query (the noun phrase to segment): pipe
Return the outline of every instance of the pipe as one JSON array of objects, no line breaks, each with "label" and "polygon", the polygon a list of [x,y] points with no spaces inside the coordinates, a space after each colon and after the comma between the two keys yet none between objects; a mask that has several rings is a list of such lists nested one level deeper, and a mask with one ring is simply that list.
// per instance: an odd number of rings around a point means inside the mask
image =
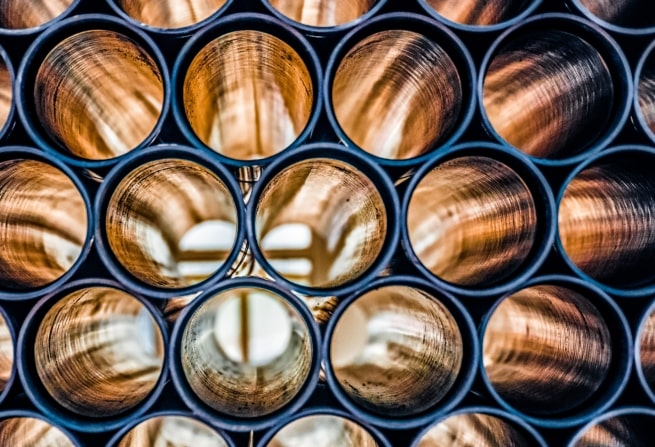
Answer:
[{"label": "pipe", "polygon": [[628,323],[616,303],[599,289],[575,278],[562,276],[536,277],[523,287],[498,300],[483,320],[481,327],[482,359],[481,368],[483,379],[492,395],[502,406],[535,425],[556,428],[569,427],[586,421],[608,408],[624,389],[630,372],[632,345]]},{"label": "pipe", "polygon": [[20,66],[17,90],[20,117],[30,136],[40,147],[58,154],[73,165],[90,168],[107,167],[115,163],[117,158],[133,150],[144,147],[153,141],[160,130],[169,104],[169,83],[167,69],[161,52],[145,33],[121,20],[105,15],[90,14],[65,20],[50,28],[36,39],[28,49]]},{"label": "pipe", "polygon": [[0,34],[11,35],[32,33],[53,25],[55,21],[61,20],[70,14],[79,4],[81,0],[39,0],[31,1],[27,3],[20,0],[3,0],[0,6]]},{"label": "pipe", "polygon": [[655,257],[655,235],[650,231],[652,215],[655,211],[655,184],[647,165],[655,159],[655,151],[649,147],[632,145],[613,148],[588,159],[571,173],[559,194],[559,232],[558,247],[565,260],[578,275],[603,287],[606,291],[622,295],[642,295],[654,293],[655,286],[649,265]]},{"label": "pipe", "polygon": [[4,308],[0,308],[0,403],[4,402],[7,397],[12,390],[12,387],[16,378],[15,354],[16,348],[16,334],[10,313]]},{"label": "pipe", "polygon": [[506,148],[492,144],[478,142],[456,146],[442,153],[420,168],[414,175],[406,191],[403,209],[406,217],[403,236],[408,255],[422,271],[442,287],[455,292],[475,295],[500,293],[525,280],[539,267],[551,246],[554,230],[554,205],[550,190],[544,179],[529,160]]},{"label": "pipe", "polygon": [[655,411],[645,407],[622,407],[604,414],[596,418],[577,432],[566,446],[573,447],[616,446],[647,447],[652,445],[652,425],[655,421]]},{"label": "pipe", "polygon": [[545,164],[562,164],[580,161],[588,154],[604,147],[618,134],[629,113],[632,84],[628,63],[617,43],[603,31],[583,20],[567,14],[545,14],[533,17],[508,30],[497,39],[488,51],[481,66],[478,90],[483,121],[488,132],[497,139],[504,141]]},{"label": "pipe", "polygon": [[646,310],[641,317],[636,331],[635,342],[635,369],[639,381],[648,398],[655,403],[655,302],[651,302],[650,306]]},{"label": "pipe", "polygon": [[0,413],[0,445],[15,447],[81,447],[81,445],[68,431],[46,419],[45,416],[30,411],[16,410],[7,410]]},{"label": "pipe", "polygon": [[652,35],[655,31],[655,20],[652,19],[650,12],[650,2],[643,0],[568,0],[568,2],[577,13],[596,23],[612,32],[628,35]]},{"label": "pipe", "polygon": [[113,169],[101,186],[95,204],[95,210],[98,217],[96,231],[98,247],[107,266],[115,276],[135,290],[150,296],[169,298],[192,294],[238,268],[245,253],[242,249],[244,238],[244,208],[236,181],[226,168],[208,155],[193,149],[174,145],[161,145],[129,155]]},{"label": "pipe", "polygon": [[321,107],[319,94],[321,77],[320,65],[315,52],[307,40],[292,28],[270,17],[257,14],[235,14],[218,21],[195,34],[182,49],[176,61],[173,76],[175,117],[186,138],[194,145],[208,148],[219,154],[222,161],[237,166],[262,164],[288,147],[298,145],[309,136],[315,125]]},{"label": "pipe", "polygon": [[166,381],[165,350],[167,340],[164,321],[152,305],[144,299],[126,292],[113,282],[99,279],[87,279],[70,283],[60,291],[44,298],[32,308],[20,333],[18,351],[19,373],[28,397],[42,411],[61,425],[78,431],[91,432],[105,431],[123,426],[127,420],[143,413],[153,404]]},{"label": "pipe", "polygon": [[459,137],[470,120],[475,105],[472,97],[474,73],[473,63],[467,49],[455,35],[438,22],[422,16],[404,13],[382,15],[371,20],[350,33],[338,43],[329,59],[324,88],[324,97],[330,122],[341,140],[372,155],[381,163],[407,165],[417,163],[436,147],[448,144]]},{"label": "pipe", "polygon": [[633,105],[637,124],[641,131],[655,144],[655,59],[654,55],[655,49],[655,43],[651,43],[643,52],[635,70],[634,83],[636,91],[634,97]]},{"label": "pipe", "polygon": [[301,147],[288,152],[267,168],[254,188],[248,207],[247,221],[250,244],[256,261],[268,275],[300,293],[311,296],[321,296],[351,293],[366,281],[374,277],[388,263],[397,240],[397,226],[396,211],[399,207],[391,182],[382,169],[370,162],[363,156],[336,144],[319,143]]},{"label": "pipe", "polygon": [[174,384],[184,401],[191,409],[219,427],[234,431],[258,430],[272,425],[279,418],[294,412],[310,397],[318,378],[320,341],[318,329],[309,311],[299,298],[274,283],[258,278],[238,278],[224,281],[206,291],[186,307],[175,324],[169,353]]},{"label": "pipe", "polygon": [[0,155],[0,266],[0,297],[6,299],[27,299],[37,297],[59,287],[77,270],[89,251],[92,217],[88,196],[81,182],[71,170],[62,163],[34,149],[16,146],[7,146]]},{"label": "pipe", "polygon": [[417,427],[452,409],[467,394],[475,375],[479,348],[475,335],[475,327],[465,308],[450,296],[431,286],[428,282],[408,276],[392,276],[373,282],[339,304],[327,327],[324,348],[325,369],[328,385],[339,401],[358,418],[379,426],[393,429]]},{"label": "pipe", "polygon": [[482,447],[525,447],[532,446],[547,447],[546,442],[537,431],[520,418],[512,414],[490,407],[465,407],[441,418],[425,429],[415,438],[412,447],[439,447],[443,446],[456,447],[467,447],[471,446]]},{"label": "pipe", "polygon": [[0,47],[0,141],[5,139],[13,129],[15,123],[14,121],[15,109],[13,89],[15,82],[15,73],[10,59],[4,48]]},{"label": "pipe", "polygon": [[533,13],[541,5],[541,0],[510,0],[506,1],[466,0],[418,0],[422,7],[431,15],[458,29],[481,31],[489,31],[505,28],[524,19]]}]

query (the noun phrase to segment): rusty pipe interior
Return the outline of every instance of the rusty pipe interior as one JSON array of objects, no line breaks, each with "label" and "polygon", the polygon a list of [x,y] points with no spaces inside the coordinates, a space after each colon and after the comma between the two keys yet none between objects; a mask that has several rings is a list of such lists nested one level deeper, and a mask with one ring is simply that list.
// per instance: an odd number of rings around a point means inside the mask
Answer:
[{"label": "rusty pipe interior", "polygon": [[97,29],[77,33],[62,40],[45,56],[36,73],[33,95],[36,117],[46,134],[58,145],[75,156],[90,160],[103,160],[113,158],[126,153],[142,144],[154,130],[163,112],[164,94],[164,82],[158,64],[144,47],[127,35],[114,31]]},{"label": "rusty pipe interior", "polygon": [[384,30],[371,35],[358,42],[342,58],[334,75],[331,94],[332,104],[337,121],[345,134],[358,146],[371,154],[388,159],[409,159],[429,151],[449,137],[458,123],[463,103],[462,81],[457,67],[445,49],[428,36],[410,30]]},{"label": "rusty pipe interior", "polygon": [[296,140],[308,124],[314,105],[314,85],[310,72],[302,58],[295,49],[279,38],[264,32],[252,30],[240,30],[227,33],[211,41],[198,51],[187,69],[182,88],[184,113],[192,130],[203,143],[217,152],[231,158],[241,160],[254,160],[269,157],[283,150]]},{"label": "rusty pipe interior", "polygon": [[521,412],[536,415],[562,414],[580,407],[596,393],[608,376],[613,356],[611,333],[602,313],[582,294],[565,286],[542,284],[525,288],[503,299],[493,312],[484,330],[483,351],[483,366],[489,382],[502,399]]},{"label": "rusty pipe interior", "polygon": [[199,283],[215,273],[230,255],[235,242],[238,224],[236,202],[225,183],[207,167],[188,160],[167,158],[141,164],[123,177],[111,196],[106,209],[105,224],[106,236],[112,251],[119,262],[132,276],[153,287],[180,288]]},{"label": "rusty pipe interior", "polygon": [[213,409],[233,417],[255,418],[267,415],[282,408],[293,400],[308,379],[315,354],[312,337],[306,323],[299,312],[283,297],[271,291],[257,287],[237,287],[217,293],[202,304],[192,315],[184,327],[180,351],[182,370],[191,389],[200,400]]},{"label": "rusty pipe interior", "polygon": [[11,290],[29,290],[47,285],[55,281],[70,270],[81,254],[88,233],[87,222],[88,217],[84,199],[74,183],[66,174],[50,164],[38,160],[18,158],[0,162],[0,266],[0,287]]},{"label": "rusty pipe interior", "polygon": [[127,15],[136,21],[151,27],[163,29],[176,29],[191,26],[204,21],[217,12],[227,3],[227,0],[167,0],[154,2],[145,0],[113,0],[117,6],[123,10]]},{"label": "rusty pipe interior", "polygon": [[410,198],[407,217],[408,234],[413,250],[423,265],[435,275],[448,282],[462,286],[484,287],[505,279],[517,271],[528,259],[536,242],[538,226],[537,208],[528,185],[513,169],[498,160],[481,156],[462,156],[440,163],[420,180]]},{"label": "rusty pipe interior", "polygon": [[600,19],[613,25],[630,28],[645,28],[655,26],[655,20],[649,12],[651,4],[646,0],[577,0],[578,3],[590,13]]},{"label": "rusty pipe interior", "polygon": [[616,98],[612,75],[606,61],[596,48],[580,37],[570,32],[554,29],[547,29],[523,33],[501,46],[492,58],[485,74],[482,95],[482,102],[488,119],[495,132],[504,140],[525,153],[535,157],[557,159],[572,156],[591,146],[607,130]]},{"label": "rusty pipe interior", "polygon": [[377,447],[378,443],[366,429],[355,422],[339,416],[326,414],[318,414],[301,417],[292,421],[280,429],[265,446],[268,447],[293,447],[302,446],[325,447]]},{"label": "rusty pipe interior", "polygon": [[648,315],[648,316],[640,330],[640,332],[637,336],[639,337],[639,352],[637,353],[642,370],[644,380],[651,391],[655,393],[655,310]]},{"label": "rusty pipe interior", "polygon": [[433,426],[419,440],[416,447],[440,447],[444,446],[455,447],[526,447],[536,445],[530,436],[520,427],[516,424],[500,417],[483,413],[461,413],[447,418]]},{"label": "rusty pipe interior", "polygon": [[570,447],[624,446],[635,447],[648,447],[652,446],[652,427],[655,422],[655,416],[651,413],[641,413],[636,411],[634,412],[625,412],[599,421],[586,429],[586,430]]},{"label": "rusty pipe interior", "polygon": [[354,21],[362,17],[374,7],[378,0],[265,0],[274,8],[282,14],[292,20],[307,26],[320,27],[334,27],[346,24]]},{"label": "rusty pipe interior", "polygon": [[464,356],[464,344],[457,321],[445,305],[427,292],[410,286],[392,285],[368,291],[354,301],[339,317],[330,340],[330,364],[338,383],[349,398],[362,407],[386,417],[399,417],[416,415],[438,404],[452,389],[459,375]]},{"label": "rusty pipe interior", "polygon": [[629,152],[622,156],[603,158],[588,166],[572,179],[566,187],[559,205],[559,233],[562,246],[570,261],[586,274],[598,281],[617,287],[635,287],[652,279],[651,263],[655,256],[655,234],[651,230],[651,219],[655,209],[655,182],[648,167],[652,157],[641,157]]},{"label": "rusty pipe interior", "polygon": [[19,447],[76,447],[76,445],[66,434],[56,427],[45,421],[34,417],[10,417],[0,421],[0,445],[4,446]]},{"label": "rusty pipe interior", "polygon": [[336,159],[320,158],[310,158],[293,164],[280,171],[269,181],[258,198],[255,220],[257,242],[267,261],[276,272],[289,281],[317,288],[337,287],[360,277],[372,265],[382,250],[387,232],[387,211],[382,197],[375,184],[362,172],[350,164]]},{"label": "rusty pipe interior", "polygon": [[47,23],[61,15],[72,6],[75,0],[35,0],[27,2],[20,0],[0,0],[0,28],[12,30],[18,30],[38,27]]},{"label": "rusty pipe interior", "polygon": [[123,436],[116,447],[215,447],[229,447],[223,436],[204,423],[191,417],[166,415],[150,418],[140,423]]},{"label": "rusty pipe interior", "polygon": [[35,335],[34,357],[36,370],[41,382],[47,391],[58,404],[76,414],[96,418],[116,416],[138,406],[154,389],[163,370],[164,354],[164,344],[161,330],[148,309],[138,300],[124,291],[107,287],[87,287],[67,294],[50,308],[42,320]]},{"label": "rusty pipe interior", "polygon": [[7,318],[1,311],[0,313],[0,395],[4,392],[12,377],[14,370],[14,342]]},{"label": "rusty pipe interior", "polygon": [[531,2],[526,0],[432,0],[425,0],[426,3],[435,10],[438,14],[451,21],[459,24],[481,26],[495,25],[509,20],[519,15]]}]

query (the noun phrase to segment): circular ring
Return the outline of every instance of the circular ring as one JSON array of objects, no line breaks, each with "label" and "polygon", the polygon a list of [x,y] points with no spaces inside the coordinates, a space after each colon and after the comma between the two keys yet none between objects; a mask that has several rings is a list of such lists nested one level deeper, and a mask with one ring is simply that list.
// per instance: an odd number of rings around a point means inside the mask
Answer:
[{"label": "circular ring", "polygon": [[[80,447],[84,446],[65,428],[47,419],[47,417],[34,411],[24,410],[5,410],[0,413],[0,444],[15,447],[31,447],[44,442],[40,445],[56,445],[62,447]],[[13,424],[7,424],[10,420]]]},{"label": "circular ring", "polygon": [[[53,27],[58,23],[73,14],[80,4],[82,0],[66,0],[64,3],[68,3],[64,9],[58,8],[59,5],[55,6],[54,12],[51,8],[45,8],[41,2],[25,3],[19,0],[4,3],[15,3],[8,7],[13,7],[15,16],[11,17],[15,23],[9,27],[5,24],[0,25],[0,36],[14,37],[31,36]],[[2,14],[6,19],[9,14]],[[62,3],[61,1],[53,1],[53,3]]]},{"label": "circular ring", "polygon": [[[596,1],[593,5],[601,13],[607,13],[604,18],[597,13],[593,13],[585,4],[587,0],[567,0],[567,3],[571,5],[577,13],[589,20],[611,32],[631,36],[649,36],[655,33],[655,23],[644,27],[638,26],[632,26],[616,23],[612,17],[614,15],[620,20],[623,13],[628,13],[628,20],[633,19],[638,20],[650,16],[647,2],[621,1],[616,1],[608,5],[606,0]],[[603,8],[608,8],[608,11],[603,11]],[[629,17],[631,12],[632,17]]]},{"label": "circular ring", "polygon": [[[576,447],[582,445],[640,445],[647,445],[651,440],[651,433],[649,428],[655,419],[655,410],[645,407],[628,406],[615,409],[600,415],[576,432],[572,438],[566,445],[570,447]],[[631,437],[636,435],[637,439]],[[603,427],[603,423],[608,425]]]}]

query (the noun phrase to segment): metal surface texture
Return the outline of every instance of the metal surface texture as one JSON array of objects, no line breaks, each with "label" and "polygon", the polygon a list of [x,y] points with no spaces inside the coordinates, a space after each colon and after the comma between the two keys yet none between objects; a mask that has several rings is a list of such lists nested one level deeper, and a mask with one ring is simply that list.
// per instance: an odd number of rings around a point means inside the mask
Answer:
[{"label": "metal surface texture", "polygon": [[25,3],[18,0],[3,0],[0,4],[0,28],[7,30],[26,30],[32,28],[38,28],[59,17],[74,6],[80,0],[38,0]]},{"label": "metal surface texture", "polygon": [[154,29],[165,30],[175,30],[201,24],[224,8],[230,0],[171,0],[154,2],[146,0],[109,0],[112,4],[118,8],[134,21]]},{"label": "metal surface texture", "polygon": [[2,419],[0,419],[0,443],[3,445],[19,447],[75,447],[79,446],[69,436],[58,428],[50,424],[46,421],[33,415],[26,415],[20,414],[16,415],[4,414]]}]

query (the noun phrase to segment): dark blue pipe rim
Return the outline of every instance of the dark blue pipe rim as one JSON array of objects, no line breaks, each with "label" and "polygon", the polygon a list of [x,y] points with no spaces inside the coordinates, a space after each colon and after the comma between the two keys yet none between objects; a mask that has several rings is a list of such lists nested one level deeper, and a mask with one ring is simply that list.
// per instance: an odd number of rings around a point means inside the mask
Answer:
[{"label": "dark blue pipe rim", "polygon": [[12,364],[11,372],[4,389],[0,393],[0,405],[4,402],[7,397],[13,390],[13,386],[17,379],[17,339],[16,324],[4,307],[0,307],[0,313],[6,324],[11,338],[13,359]]},{"label": "dark blue pipe rim", "polygon": [[71,4],[60,14],[52,19],[42,24],[35,27],[15,29],[5,28],[0,27],[0,36],[15,37],[32,36],[52,27],[57,23],[63,20],[72,14],[75,9],[79,6],[82,0],[73,0]]},{"label": "dark blue pipe rim", "polygon": [[15,92],[16,74],[12,63],[5,49],[0,46],[0,60],[6,67],[9,73],[12,91],[12,98],[10,109],[5,123],[0,128],[0,140],[4,139],[11,131],[15,127],[16,103]]},{"label": "dark blue pipe rim", "polygon": [[655,41],[652,41],[644,51],[640,58],[636,67],[633,82],[634,87],[633,104],[634,113],[636,117],[638,125],[642,132],[650,139],[653,144],[655,144],[655,133],[649,127],[639,102],[639,91],[638,91],[641,78],[648,62],[655,65]]},{"label": "dark blue pipe rim", "polygon": [[629,117],[632,106],[631,100],[634,90],[629,62],[618,43],[606,32],[596,25],[584,19],[571,14],[563,13],[546,13],[533,16],[511,27],[497,37],[485,54],[478,73],[476,92],[482,124],[487,134],[499,142],[509,145],[496,131],[490,121],[483,102],[484,84],[488,68],[497,52],[515,36],[537,29],[556,29],[570,32],[582,38],[599,52],[607,65],[614,82],[615,98],[612,114],[614,118],[606,125],[608,129],[596,138],[591,145],[566,158],[542,158],[528,155],[535,164],[542,166],[551,166],[556,167],[573,165],[582,162],[587,158],[605,148],[618,136]]},{"label": "dark blue pipe rim", "polygon": [[576,447],[578,442],[590,428],[607,420],[615,417],[630,416],[646,416],[655,418],[655,410],[651,408],[638,406],[628,406],[617,408],[600,415],[589,422],[575,433],[572,439],[567,443],[567,447]]},{"label": "dark blue pipe rim", "polygon": [[339,41],[330,56],[327,65],[323,88],[323,98],[327,117],[331,127],[346,146],[355,148],[370,159],[383,166],[390,167],[405,167],[418,166],[433,156],[436,148],[431,149],[420,155],[409,159],[391,159],[377,156],[361,148],[348,136],[339,123],[332,105],[332,83],[343,57],[361,40],[378,32],[396,29],[400,29],[417,32],[433,40],[440,45],[452,60],[456,67],[462,83],[462,108],[459,113],[458,123],[448,136],[438,143],[437,148],[449,145],[457,141],[469,127],[475,112],[476,95],[474,94],[476,79],[476,69],[471,55],[467,48],[455,33],[436,20],[422,15],[411,13],[389,13],[380,15],[355,28]]},{"label": "dark blue pipe rim", "polygon": [[503,30],[522,21],[533,13],[541,4],[543,0],[528,0],[528,4],[523,7],[520,12],[513,17],[495,24],[485,25],[477,25],[465,24],[453,21],[445,17],[428,4],[427,0],[418,0],[419,4],[422,6],[426,13],[450,27],[459,31],[478,33],[489,33]]},{"label": "dark blue pipe rim", "polygon": [[[639,27],[630,27],[618,25],[608,22],[593,14],[584,6],[580,0],[568,0],[575,10],[579,14],[598,25],[612,32],[632,36],[647,36],[655,33],[655,26]],[[645,14],[650,14],[653,10],[646,10],[641,12]]]},{"label": "dark blue pipe rim", "polygon": [[[238,432],[264,429],[273,425],[281,418],[285,418],[299,411],[311,396],[318,382],[320,367],[320,355],[321,337],[319,329],[308,307],[302,300],[286,289],[271,281],[255,277],[228,278],[205,291],[184,308],[173,328],[168,356],[173,384],[184,402],[195,414],[199,415],[221,429]],[[204,403],[200,398],[195,395],[186,378],[182,365],[180,352],[185,329],[189,321],[197,310],[206,302],[218,294],[236,288],[252,288],[263,289],[272,293],[283,299],[296,310],[305,323],[312,345],[312,363],[306,381],[292,400],[282,408],[267,415],[253,418],[237,417],[222,413]]]},{"label": "dark blue pipe rim", "polygon": [[28,418],[37,419],[46,422],[60,431],[73,443],[75,447],[84,447],[75,436],[65,427],[54,421],[46,416],[35,411],[22,409],[18,409],[16,410],[8,410],[0,411],[0,422],[12,418]]},{"label": "dark blue pipe rim", "polygon": [[50,293],[61,288],[79,269],[86,260],[91,249],[93,237],[94,214],[88,192],[77,175],[72,169],[50,154],[45,153],[36,149],[24,146],[7,146],[0,149],[0,162],[5,161],[19,159],[27,159],[39,161],[51,165],[59,170],[68,177],[77,189],[84,203],[87,216],[87,232],[82,249],[77,259],[68,271],[54,281],[46,285],[31,289],[0,289],[0,299],[4,300],[15,301],[27,300],[37,298]]},{"label": "dark blue pipe rim", "polygon": [[[558,228],[556,232],[555,243],[556,250],[569,268],[578,276],[587,282],[601,289],[605,292],[622,298],[627,297],[641,297],[655,294],[655,274],[646,285],[620,287],[607,284],[594,278],[587,274],[581,269],[570,259],[565,250],[562,243]],[[559,213],[559,206],[565,192],[572,180],[580,174],[585,169],[604,158],[627,153],[632,152],[640,156],[655,157],[655,148],[636,144],[632,144],[613,147],[592,155],[574,169],[564,182],[559,192],[556,200],[557,206],[557,213]]]},{"label": "dark blue pipe rim", "polygon": [[655,300],[650,303],[650,304],[646,310],[639,319],[638,325],[636,329],[634,338],[635,340],[634,359],[635,365],[635,369],[639,383],[641,384],[642,388],[650,400],[655,404],[655,391],[648,382],[644,372],[641,356],[642,334],[647,324],[649,318],[655,311]]},{"label": "dark blue pipe rim", "polygon": [[78,414],[71,411],[58,404],[49,394],[39,378],[36,369],[33,346],[35,342],[35,338],[42,319],[52,306],[69,294],[84,288],[95,287],[108,287],[128,293],[142,304],[147,310],[159,328],[164,345],[168,344],[169,340],[165,322],[159,310],[146,299],[125,289],[119,284],[113,281],[99,278],[88,278],[81,280],[74,281],[52,293],[45,296],[34,305],[27,316],[19,334],[17,363],[18,375],[28,398],[37,408],[57,424],[75,431],[93,433],[114,430],[124,426],[130,420],[143,414],[151,408],[158,399],[168,379],[168,352],[164,352],[164,356],[161,373],[154,388],[146,398],[134,407],[115,416],[99,418]]},{"label": "dark blue pipe rim", "polygon": [[[480,297],[501,294],[522,284],[538,270],[547,258],[553,243],[557,224],[554,199],[550,188],[544,176],[526,155],[510,147],[495,143],[481,142],[470,142],[446,148],[436,154],[412,176],[404,196],[402,206],[402,243],[409,261],[419,269],[421,273],[439,288],[448,292],[468,297]],[[491,158],[504,163],[513,170],[526,182],[534,200],[537,214],[537,234],[534,245],[523,266],[509,278],[485,287],[474,287],[462,286],[443,280],[430,271],[419,259],[412,246],[407,221],[409,207],[413,193],[419,183],[429,172],[440,164],[449,160],[466,156],[479,156]]]},{"label": "dark blue pipe rim", "polygon": [[620,308],[613,299],[600,289],[578,278],[561,275],[548,275],[534,278],[497,300],[483,318],[480,325],[478,342],[482,345],[488,323],[498,306],[507,298],[517,292],[526,288],[539,285],[557,285],[575,290],[582,293],[589,302],[596,307],[603,317],[610,331],[612,338],[612,350],[613,354],[608,375],[599,389],[579,406],[562,414],[554,414],[550,416],[536,416],[519,410],[510,404],[500,396],[489,379],[483,364],[479,363],[480,375],[488,393],[502,408],[529,423],[539,427],[558,429],[571,427],[588,421],[600,414],[614,404],[627,385],[631,371],[631,362],[633,346],[629,323]]},{"label": "dark blue pipe rim", "polygon": [[123,437],[140,424],[159,417],[181,417],[188,418],[205,425],[224,439],[228,447],[236,447],[233,441],[224,431],[219,428],[214,426],[211,422],[206,420],[191,412],[182,410],[166,410],[164,411],[156,411],[132,420],[115,434],[111,438],[107,443],[107,447],[118,447]]},{"label": "dark blue pipe rim", "polygon": [[[201,149],[211,154],[225,164],[238,167],[247,166],[260,166],[268,164],[285,152],[304,143],[311,135],[318,121],[323,106],[320,91],[323,76],[321,65],[315,50],[306,38],[291,26],[269,16],[257,13],[237,13],[222,18],[200,30],[191,37],[184,46],[176,59],[172,73],[172,84],[174,92],[172,96],[172,107],[175,120],[185,139],[193,146]],[[252,160],[239,160],[219,153],[208,146],[194,133],[184,111],[183,85],[188,67],[199,51],[210,42],[230,32],[252,30],[269,34],[282,40],[298,53],[310,74],[313,86],[313,100],[312,111],[305,127],[291,144],[277,153],[268,157]]]},{"label": "dark blue pipe rim", "polygon": [[329,37],[341,34],[364,22],[368,21],[380,11],[386,4],[388,0],[377,0],[373,7],[364,14],[358,18],[349,22],[333,26],[317,26],[307,25],[300,22],[296,21],[281,13],[278,9],[271,5],[270,0],[261,0],[264,7],[272,14],[281,21],[294,27],[306,35],[313,37]]},{"label": "dark blue pipe rim", "polygon": [[[247,208],[246,224],[249,244],[255,260],[273,280],[302,294],[313,296],[347,295],[360,289],[362,285],[374,278],[390,263],[399,240],[399,231],[398,212],[400,205],[392,181],[383,169],[378,165],[369,161],[364,155],[337,144],[327,143],[313,143],[289,150],[264,170],[260,179],[254,185]],[[340,161],[348,164],[363,174],[376,186],[385,206],[387,217],[387,233],[380,252],[375,260],[364,273],[348,282],[338,286],[328,287],[311,287],[296,283],[287,279],[277,272],[264,256],[257,239],[256,219],[259,199],[270,181],[278,174],[297,162],[313,160],[328,159]]]},{"label": "dark blue pipe rim", "polygon": [[281,420],[272,428],[264,434],[257,445],[257,447],[266,447],[270,441],[274,438],[276,434],[286,426],[302,418],[310,416],[330,416],[342,418],[352,422],[360,426],[370,434],[375,440],[379,447],[392,447],[392,444],[385,438],[383,434],[374,427],[359,419],[352,414],[337,409],[333,407],[320,406],[307,409]]},{"label": "dark blue pipe rim", "polygon": [[[475,378],[478,361],[480,354],[480,345],[477,339],[477,332],[473,321],[465,307],[450,294],[439,289],[427,281],[416,277],[400,275],[377,279],[340,302],[335,311],[329,319],[324,337],[322,351],[322,357],[325,361],[325,373],[328,386],[337,399],[347,410],[358,418],[376,426],[392,429],[403,429],[416,428],[437,418],[451,410],[462,401],[468,392]],[[463,360],[460,373],[448,393],[432,407],[415,415],[403,417],[390,416],[386,417],[381,414],[363,408],[354,402],[343,389],[339,383],[329,360],[331,356],[331,339],[340,318],[347,310],[350,305],[369,292],[389,286],[406,286],[418,289],[429,294],[432,298],[445,306],[456,321],[462,337],[464,352]]]},{"label": "dark blue pipe rim", "polygon": [[[118,165],[114,167],[99,188],[94,204],[94,210],[96,218],[94,230],[96,244],[104,264],[113,276],[127,288],[154,299],[166,299],[193,294],[210,286],[224,277],[233,266],[237,259],[246,236],[245,221],[245,207],[238,183],[228,169],[214,159],[209,154],[184,146],[172,144],[162,144],[127,154]],[[199,164],[217,176],[226,187],[234,202],[237,215],[237,230],[230,254],[223,264],[208,278],[190,286],[179,288],[169,288],[157,287],[146,283],[137,278],[119,263],[109,244],[104,223],[106,219],[107,206],[116,188],[126,175],[146,163],[165,159],[177,159],[190,161]]]},{"label": "dark blue pipe rim", "polygon": [[91,169],[109,168],[127,155],[125,154],[112,158],[100,160],[85,159],[70,152],[61,144],[55,141],[47,135],[33,109],[33,90],[36,74],[41,63],[48,53],[64,39],[77,33],[97,29],[115,31],[132,39],[143,48],[156,64],[161,76],[164,94],[161,113],[154,127],[148,136],[127,154],[146,147],[155,140],[161,131],[170,107],[171,99],[171,86],[169,72],[162,52],[153,40],[142,30],[120,19],[104,14],[84,14],[62,20],[38,36],[26,51],[19,68],[14,93],[17,103],[18,114],[30,138],[41,148],[54,156],[75,167]]},{"label": "dark blue pipe rim", "polygon": [[483,406],[472,406],[468,407],[464,407],[450,413],[444,415],[430,423],[428,427],[422,430],[416,437],[411,445],[413,447],[418,447],[422,438],[437,425],[451,417],[460,415],[473,414],[482,414],[492,416],[503,420],[513,425],[525,434],[531,437],[535,444],[540,447],[547,447],[548,445],[538,431],[528,424],[522,419],[514,414],[493,407]]},{"label": "dark blue pipe rim", "polygon": [[117,4],[117,0],[107,0],[108,5],[112,8],[113,12],[119,16],[120,18],[145,31],[157,34],[178,37],[189,35],[206,26],[223,15],[233,4],[235,0],[227,0],[222,6],[209,16],[196,23],[182,27],[176,28],[162,28],[146,24],[139,21],[128,14]]}]

